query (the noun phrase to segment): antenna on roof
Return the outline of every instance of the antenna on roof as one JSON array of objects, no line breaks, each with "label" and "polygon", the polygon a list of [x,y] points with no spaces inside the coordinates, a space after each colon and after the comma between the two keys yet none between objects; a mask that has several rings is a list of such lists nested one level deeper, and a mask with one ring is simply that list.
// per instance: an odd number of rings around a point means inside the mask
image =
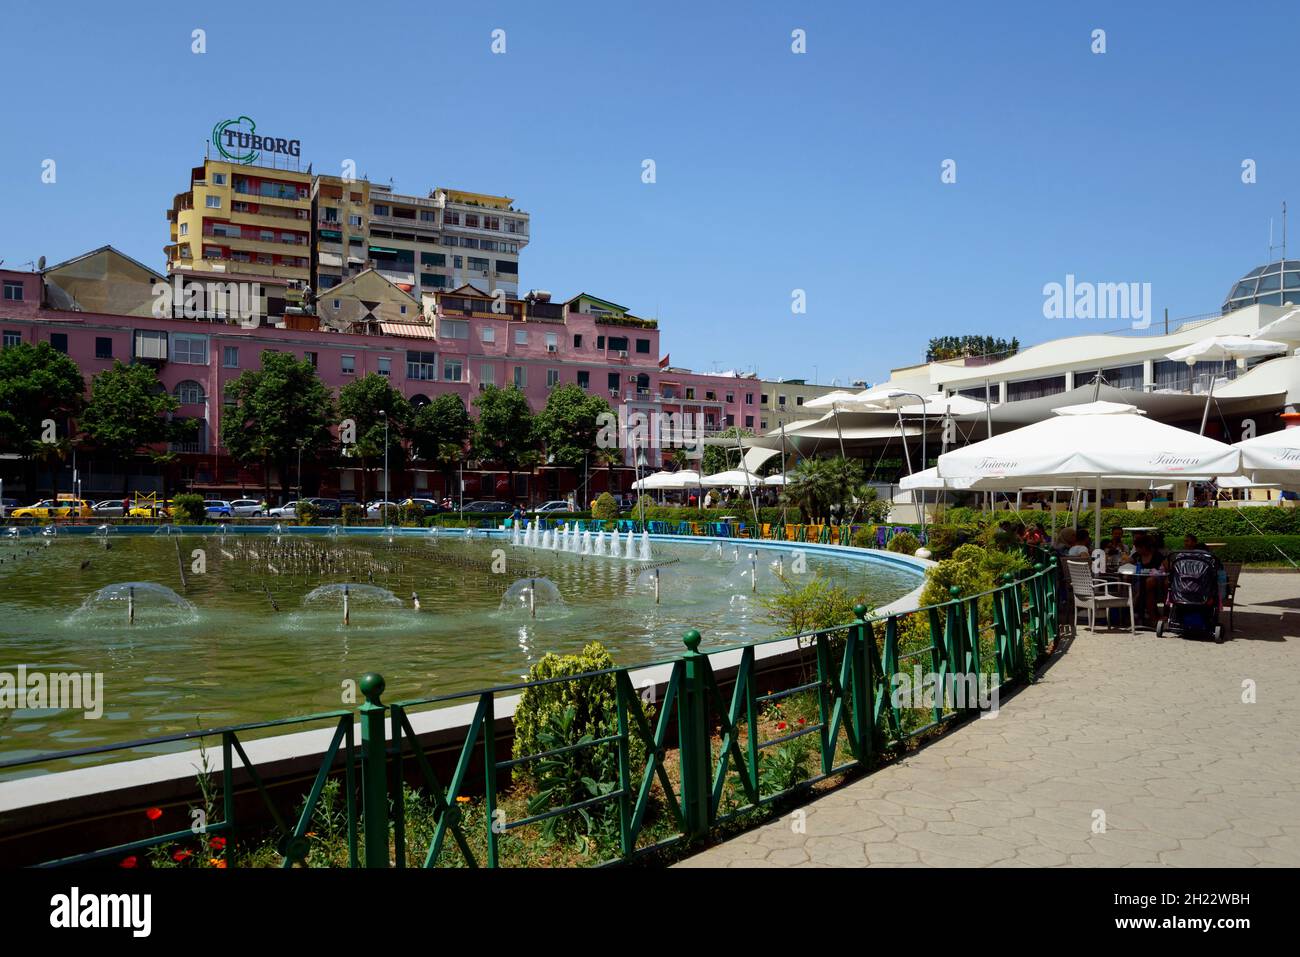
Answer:
[{"label": "antenna on roof", "polygon": [[1282,259],[1286,260],[1287,234],[1287,211],[1286,202],[1282,201]]}]

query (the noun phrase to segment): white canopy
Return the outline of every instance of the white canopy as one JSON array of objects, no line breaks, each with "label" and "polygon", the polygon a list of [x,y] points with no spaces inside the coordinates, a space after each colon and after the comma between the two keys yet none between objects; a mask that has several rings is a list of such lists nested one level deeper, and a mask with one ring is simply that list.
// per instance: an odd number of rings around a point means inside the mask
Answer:
[{"label": "white canopy", "polygon": [[1300,487],[1300,428],[1286,428],[1280,431],[1261,435],[1238,443],[1234,446],[1240,451],[1242,472],[1257,484],[1274,484],[1289,488]]},{"label": "white canopy", "polygon": [[751,486],[759,486],[763,485],[763,480],[752,473],[748,473],[740,469],[733,469],[702,477],[699,483],[705,487],[738,487],[745,488]]},{"label": "white canopy", "polygon": [[1170,353],[1166,357],[1171,360],[1188,362],[1229,360],[1244,357],[1286,353],[1288,349],[1286,343],[1263,338],[1234,335],[1221,335],[1208,337]]},{"label": "white canopy", "polygon": [[786,483],[786,474],[779,473],[770,476],[763,480],[762,484],[766,486],[784,486]]},{"label": "white canopy", "polygon": [[676,490],[699,487],[701,483],[698,473],[690,470],[676,471],[663,471],[655,473],[633,483],[633,488],[638,491],[651,490]]},{"label": "white canopy", "polygon": [[1258,338],[1268,338],[1282,340],[1291,343],[1300,342],[1300,309],[1292,309],[1277,319],[1258,329],[1254,336]]},{"label": "white canopy", "polygon": [[923,413],[930,416],[963,415],[975,413],[984,413],[988,406],[984,402],[961,395],[944,396],[941,392],[925,396],[924,405],[918,404],[906,405],[901,408],[904,415],[918,415]]},{"label": "white canopy", "polygon": [[824,408],[851,409],[857,398],[857,394],[843,390],[838,390],[827,394],[805,401],[803,408],[820,409]]}]

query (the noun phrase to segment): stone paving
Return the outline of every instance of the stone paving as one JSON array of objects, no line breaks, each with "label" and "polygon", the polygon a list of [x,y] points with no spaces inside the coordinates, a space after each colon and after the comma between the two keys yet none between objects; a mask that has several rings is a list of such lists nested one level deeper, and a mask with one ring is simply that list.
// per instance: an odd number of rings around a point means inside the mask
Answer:
[{"label": "stone paving", "polygon": [[[677,866],[724,867],[847,866],[1300,866],[1300,574],[1246,572],[1241,579],[1235,633],[1224,644],[1084,627],[1038,683],[1003,701],[998,717],[970,722],[897,764],[848,784],[805,805],[802,831],[793,813],[700,852]],[[1256,703],[1243,703],[1247,682],[1254,682]]]}]

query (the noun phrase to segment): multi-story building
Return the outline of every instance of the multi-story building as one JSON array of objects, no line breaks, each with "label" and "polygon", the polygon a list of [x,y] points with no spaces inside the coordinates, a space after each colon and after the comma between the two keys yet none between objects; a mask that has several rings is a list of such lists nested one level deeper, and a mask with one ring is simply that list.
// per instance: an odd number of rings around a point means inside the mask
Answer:
[{"label": "multi-story building", "polygon": [[191,169],[189,190],[176,195],[166,217],[170,224],[170,242],[164,247],[169,272],[184,274],[223,274],[232,278],[263,279],[284,285],[286,301],[297,302],[311,278],[311,173],[206,159],[202,165]]},{"label": "multi-story building", "polygon": [[[801,378],[761,380],[761,390],[757,434],[763,434],[777,431],[793,422],[822,417],[826,410],[807,410],[803,408],[806,401],[844,389],[840,386],[811,384]],[[865,382],[854,383],[854,389],[865,389]]]},{"label": "multi-story building", "polygon": [[318,175],[311,185],[314,229],[313,276],[316,290],[322,292],[370,267],[416,298],[470,284],[491,295],[500,290],[510,299],[518,296],[519,251],[528,243],[529,214],[513,208],[512,198],[439,188],[424,196],[396,193],[390,185]]}]

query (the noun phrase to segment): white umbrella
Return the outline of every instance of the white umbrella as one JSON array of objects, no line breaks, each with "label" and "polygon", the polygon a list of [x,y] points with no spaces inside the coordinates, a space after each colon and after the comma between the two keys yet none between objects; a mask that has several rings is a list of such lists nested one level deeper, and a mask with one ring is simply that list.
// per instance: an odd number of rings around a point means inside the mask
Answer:
[{"label": "white umbrella", "polygon": [[[1184,361],[1191,367],[1199,361],[1226,361],[1245,357],[1285,353],[1289,350],[1285,343],[1273,340],[1235,335],[1220,335],[1205,338],[1168,354],[1166,358],[1175,361]],[[1206,426],[1216,378],[1212,377],[1205,404],[1200,431],[1203,436]]]},{"label": "white umbrella", "polygon": [[739,469],[733,469],[702,477],[699,483],[705,487],[738,487],[743,488],[761,486],[764,481],[753,474]]},{"label": "white umbrella", "polygon": [[633,489],[638,490],[678,490],[693,487],[698,487],[700,483],[699,474],[693,471],[686,470],[677,472],[669,471],[660,471],[633,483]]},{"label": "white umbrella", "polygon": [[[1133,405],[1103,401],[1057,408],[1053,417],[939,456],[937,474],[944,479],[961,478],[972,480],[1022,480],[1025,486],[1059,483],[1050,480],[1073,479],[1101,490],[1107,476],[1184,481],[1237,473],[1241,455],[1236,448],[1206,437],[1150,420]],[[1100,509],[1096,511],[1097,536],[1100,535]]]},{"label": "white umbrella", "polygon": [[785,473],[776,473],[761,481],[764,486],[783,486],[788,483]]},{"label": "white umbrella", "polygon": [[837,390],[815,398],[805,401],[803,407],[814,409],[835,409],[839,408],[848,409],[856,402],[856,393],[841,390]]},{"label": "white umbrella", "polygon": [[1300,428],[1286,428],[1280,431],[1270,433],[1239,442],[1235,446],[1241,453],[1241,471],[1253,482],[1259,484],[1274,484],[1292,488],[1300,486]]}]

